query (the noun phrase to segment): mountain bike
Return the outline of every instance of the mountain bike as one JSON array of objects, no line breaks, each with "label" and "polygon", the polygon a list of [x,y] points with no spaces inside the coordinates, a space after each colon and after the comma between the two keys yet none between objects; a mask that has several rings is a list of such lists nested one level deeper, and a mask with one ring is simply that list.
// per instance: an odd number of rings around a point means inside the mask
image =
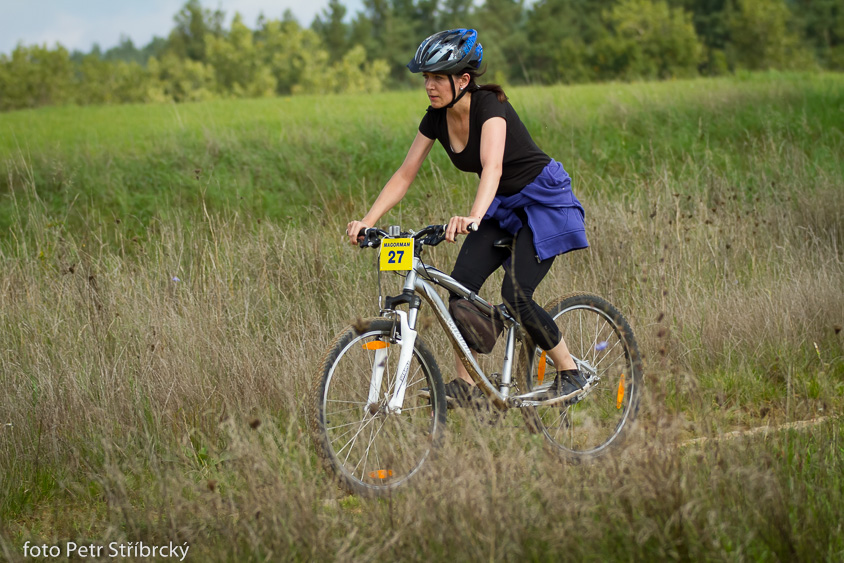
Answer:
[{"label": "mountain bike", "polygon": [[[417,320],[423,301],[427,303],[473,380],[486,396],[491,409],[504,413],[515,408],[521,411],[529,431],[543,434],[550,448],[571,460],[597,457],[619,445],[637,414],[643,378],[642,361],[632,329],[619,311],[605,299],[591,293],[573,293],[556,299],[546,307],[560,329],[586,385],[565,396],[549,396],[548,389],[553,383],[553,362],[533,342],[506,305],[494,305],[421,259],[425,249],[445,241],[445,225],[430,225],[415,233],[391,226],[389,232],[374,227],[361,231],[360,248],[379,248],[379,317],[360,319],[343,330],[333,340],[319,365],[310,397],[310,428],[317,452],[327,470],[348,493],[380,497],[412,479],[433,456],[444,435],[447,404],[441,373],[432,351],[417,332]],[[500,372],[485,374],[437,291],[437,287],[474,302],[485,314],[503,321],[504,354]],[[382,297],[380,276],[383,271],[405,276],[400,295]],[[495,242],[498,246],[510,246],[512,239]]]}]

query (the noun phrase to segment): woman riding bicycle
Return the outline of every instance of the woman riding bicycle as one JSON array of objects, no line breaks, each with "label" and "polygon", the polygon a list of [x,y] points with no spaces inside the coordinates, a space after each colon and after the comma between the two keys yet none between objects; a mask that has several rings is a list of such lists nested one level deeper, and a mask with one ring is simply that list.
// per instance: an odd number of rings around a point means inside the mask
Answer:
[{"label": "woman riding bicycle", "polygon": [[[474,29],[456,29],[436,33],[423,41],[408,67],[414,73],[422,72],[430,104],[404,161],[384,187],[369,211],[361,220],[348,222],[347,233],[351,243],[357,244],[359,231],[374,225],[404,197],[436,140],[440,142],[453,163],[459,170],[478,173],[480,179],[474,202],[468,214],[450,217],[446,231],[446,240],[454,242],[457,234],[468,235],[460,250],[451,276],[477,294],[487,278],[501,266],[506,270],[501,292],[503,300],[538,346],[547,352],[557,370],[550,396],[565,395],[583,387],[585,380],[578,371],[560,331],[548,313],[533,300],[534,290],[548,272],[557,255],[588,246],[583,222],[584,209],[572,192],[570,179],[563,167],[538,148],[509,102],[502,88],[495,84],[478,85],[475,80],[480,76],[483,51]],[[445,385],[447,395],[464,405],[473,397],[481,395],[462,363],[457,360],[457,378]],[[514,235],[512,250],[493,243]],[[471,224],[477,225],[477,231],[468,231]]]}]

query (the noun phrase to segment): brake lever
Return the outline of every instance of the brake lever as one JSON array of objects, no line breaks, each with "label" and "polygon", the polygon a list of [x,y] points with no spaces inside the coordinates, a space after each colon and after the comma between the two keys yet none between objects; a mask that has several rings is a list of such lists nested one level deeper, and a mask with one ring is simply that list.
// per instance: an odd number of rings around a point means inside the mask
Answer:
[{"label": "brake lever", "polygon": [[430,246],[436,246],[445,240],[445,226],[443,225],[436,226],[436,231],[428,235],[424,239],[424,244]]},{"label": "brake lever", "polygon": [[[445,240],[445,233],[447,225],[439,225],[436,233],[428,236],[425,240],[427,244],[431,246],[435,246],[439,244]],[[467,227],[468,232],[474,232],[478,231],[479,227],[478,223],[472,222]]]},{"label": "brake lever", "polygon": [[380,245],[381,241],[379,237],[379,233],[377,228],[369,228],[365,229],[361,229],[358,235],[359,239],[359,248],[376,248]]}]

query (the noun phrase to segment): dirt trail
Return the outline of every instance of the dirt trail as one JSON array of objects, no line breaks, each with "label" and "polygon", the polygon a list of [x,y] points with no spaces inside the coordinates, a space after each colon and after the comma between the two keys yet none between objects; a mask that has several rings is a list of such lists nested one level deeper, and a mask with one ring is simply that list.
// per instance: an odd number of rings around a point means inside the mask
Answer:
[{"label": "dirt trail", "polygon": [[828,416],[824,416],[808,420],[799,421],[775,425],[767,425],[744,430],[733,431],[711,437],[703,437],[686,440],[680,443],[680,447],[702,444],[708,441],[716,441],[727,440],[760,434],[766,435],[769,433],[792,429],[803,429],[819,425],[832,418]]}]

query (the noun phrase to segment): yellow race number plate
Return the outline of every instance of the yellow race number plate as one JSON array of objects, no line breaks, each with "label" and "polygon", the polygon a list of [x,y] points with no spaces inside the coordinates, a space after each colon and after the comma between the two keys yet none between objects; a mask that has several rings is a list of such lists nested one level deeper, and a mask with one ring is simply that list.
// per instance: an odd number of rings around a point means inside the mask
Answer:
[{"label": "yellow race number plate", "polygon": [[410,238],[397,238],[393,239],[384,239],[381,244],[380,263],[380,270],[385,271],[411,270],[413,261],[413,240]]}]

